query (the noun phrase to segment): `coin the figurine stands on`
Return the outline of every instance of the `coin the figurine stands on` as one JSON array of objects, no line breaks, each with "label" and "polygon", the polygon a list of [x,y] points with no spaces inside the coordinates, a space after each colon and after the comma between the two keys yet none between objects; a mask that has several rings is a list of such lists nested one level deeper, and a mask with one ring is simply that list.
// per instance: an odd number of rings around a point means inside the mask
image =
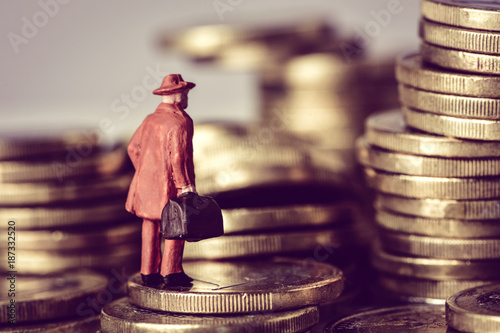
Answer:
[{"label": "coin the figurine stands on", "polygon": [[[187,94],[196,84],[184,81],[180,74],[172,74],[165,77],[160,88],[156,89],[153,93],[162,96],[163,100],[154,113],[147,116],[141,125],[134,134],[128,146],[128,153],[136,171],[130,187],[126,205],[127,210],[143,219],[142,234],[141,276],[144,284],[148,286],[159,286],[162,282],[167,286],[190,286],[192,279],[184,273],[182,266],[182,258],[185,240],[195,241],[223,234],[222,215],[218,206],[211,198],[201,197],[196,194],[193,158],[193,121],[184,110],[188,104]],[[191,221],[198,226],[202,220],[203,230],[192,230]],[[161,255],[161,233],[165,236],[163,257]]]}]

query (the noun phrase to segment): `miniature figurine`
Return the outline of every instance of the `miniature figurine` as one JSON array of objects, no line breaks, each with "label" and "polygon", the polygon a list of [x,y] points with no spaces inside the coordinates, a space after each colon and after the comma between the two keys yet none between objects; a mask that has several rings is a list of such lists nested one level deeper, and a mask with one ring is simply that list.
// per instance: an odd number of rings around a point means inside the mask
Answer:
[{"label": "miniature figurine", "polygon": [[184,110],[188,105],[188,93],[196,84],[189,82],[185,82],[179,74],[172,74],[165,77],[160,88],[156,89],[153,93],[157,95],[161,95],[163,100],[154,113],[147,116],[141,125],[134,134],[128,146],[128,153],[136,171],[130,187],[126,204],[126,210],[143,219],[142,230],[141,275],[144,284],[148,286],[156,286],[162,282],[167,286],[190,286],[193,279],[184,273],[182,265],[182,258],[185,240],[175,239],[165,239],[163,256],[161,256],[161,235],[160,228],[162,217],[162,210],[169,200],[190,192],[196,193],[192,143],[193,131],[193,121]]}]

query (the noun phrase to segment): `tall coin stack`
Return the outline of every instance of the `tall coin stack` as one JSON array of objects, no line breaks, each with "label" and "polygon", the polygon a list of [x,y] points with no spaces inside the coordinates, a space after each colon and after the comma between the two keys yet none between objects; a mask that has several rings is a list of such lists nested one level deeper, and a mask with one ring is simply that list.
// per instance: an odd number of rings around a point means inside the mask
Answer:
[{"label": "tall coin stack", "polygon": [[499,38],[500,34],[499,4],[488,3],[423,0],[420,33],[422,39],[421,54],[410,54],[399,59],[395,70],[406,124],[400,111],[387,112],[370,117],[366,123],[366,134],[358,142],[358,158],[365,165],[368,183],[379,192],[376,201],[377,213],[376,220],[380,228],[380,245],[376,247],[373,256],[374,265],[380,272],[379,281],[385,289],[406,298],[413,297],[443,300],[460,290],[500,280],[500,244],[499,206],[500,190],[500,107],[500,70],[496,64],[500,58]]}]

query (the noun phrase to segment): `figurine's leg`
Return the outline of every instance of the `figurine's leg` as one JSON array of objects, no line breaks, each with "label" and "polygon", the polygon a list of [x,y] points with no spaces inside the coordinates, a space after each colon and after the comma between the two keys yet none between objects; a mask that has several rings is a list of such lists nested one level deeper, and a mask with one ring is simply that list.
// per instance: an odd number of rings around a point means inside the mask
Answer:
[{"label": "figurine's leg", "polygon": [[164,243],[164,249],[162,261],[161,266],[161,275],[164,276],[164,282],[165,286],[183,286],[187,287],[191,286],[193,279],[186,275],[183,271],[182,264],[182,260],[184,245],[184,240],[168,240],[166,239]]},{"label": "figurine's leg", "polygon": [[141,263],[141,274],[146,275],[157,273],[159,272],[161,257],[161,248],[160,242],[161,238],[160,231],[160,223],[144,219],[142,227],[142,240]]}]

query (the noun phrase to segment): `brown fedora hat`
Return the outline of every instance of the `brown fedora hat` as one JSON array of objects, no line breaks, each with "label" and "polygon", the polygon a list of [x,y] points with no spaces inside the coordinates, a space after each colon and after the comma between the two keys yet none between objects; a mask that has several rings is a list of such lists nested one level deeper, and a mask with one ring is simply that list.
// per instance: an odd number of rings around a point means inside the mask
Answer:
[{"label": "brown fedora hat", "polygon": [[171,74],[166,76],[163,80],[161,87],[153,91],[153,94],[160,95],[166,95],[176,93],[183,90],[187,89],[191,89],[195,87],[195,84],[191,82],[187,82],[183,80],[182,76],[179,74]]}]

